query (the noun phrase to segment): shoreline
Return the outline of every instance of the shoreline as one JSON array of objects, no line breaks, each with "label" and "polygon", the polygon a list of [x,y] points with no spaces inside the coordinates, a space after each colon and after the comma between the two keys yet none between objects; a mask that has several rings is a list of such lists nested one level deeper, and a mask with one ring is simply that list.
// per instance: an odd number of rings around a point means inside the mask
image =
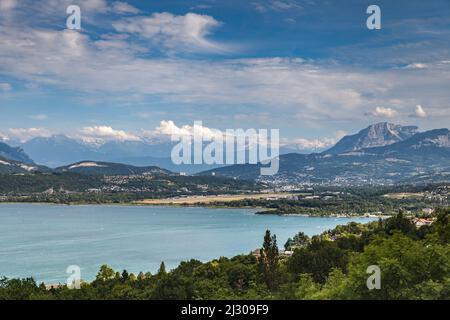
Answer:
[{"label": "shoreline", "polygon": [[[38,205],[61,206],[113,206],[136,207],[156,207],[179,208],[192,208],[215,209],[224,209],[235,210],[244,209],[265,210],[265,207],[253,206],[234,206],[207,204],[202,205],[198,203],[189,204],[183,203],[138,203],[134,202],[122,203],[69,203],[41,202],[0,202],[0,209],[3,204],[18,205],[22,204],[29,205]],[[320,218],[330,217],[337,218],[388,218],[392,216],[392,214],[376,214],[372,213],[362,214],[332,214],[324,215],[304,214],[294,213],[290,214],[270,213],[270,210],[262,212],[256,212],[253,214],[262,216],[267,215],[285,217],[297,217]]]}]

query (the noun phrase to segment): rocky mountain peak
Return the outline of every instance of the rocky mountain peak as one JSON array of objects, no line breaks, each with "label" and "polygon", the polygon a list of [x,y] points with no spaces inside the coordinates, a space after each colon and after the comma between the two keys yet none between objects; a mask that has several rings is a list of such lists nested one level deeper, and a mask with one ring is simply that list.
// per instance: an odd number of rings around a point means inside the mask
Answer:
[{"label": "rocky mountain peak", "polygon": [[403,126],[385,122],[373,124],[357,133],[357,134],[346,136],[339,141],[335,146],[324,152],[327,154],[338,154],[367,148],[380,147],[389,145],[406,140],[418,132],[418,127],[414,126]]}]

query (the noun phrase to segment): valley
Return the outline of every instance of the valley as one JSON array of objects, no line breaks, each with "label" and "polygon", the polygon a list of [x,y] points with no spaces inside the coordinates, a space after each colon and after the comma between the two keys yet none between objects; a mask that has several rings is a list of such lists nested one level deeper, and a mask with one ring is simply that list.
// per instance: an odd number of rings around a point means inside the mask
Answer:
[{"label": "valley", "polygon": [[[151,165],[142,166],[86,159],[66,165],[52,168],[35,163],[22,147],[10,147],[4,143],[0,143],[0,202],[29,202],[71,204],[122,204],[145,205],[173,205],[242,208],[257,208],[261,214],[325,216],[330,215],[338,216],[391,215],[401,210],[413,215],[424,215],[431,210],[449,205],[448,187],[450,180],[450,133],[448,129],[439,129],[419,132],[417,127],[379,123],[370,126],[353,135],[346,136],[329,149],[319,153],[306,154],[292,153],[280,155],[280,171],[274,176],[260,176],[260,164],[247,164],[216,167],[197,173],[175,172],[163,167]],[[62,152],[64,147],[81,148],[77,142],[60,136],[34,141],[49,155]],[[136,150],[151,150],[133,142],[129,145],[123,142],[119,145],[124,153],[130,147],[136,156]],[[118,150],[110,144],[102,146],[100,150]],[[22,146],[29,149],[30,143]],[[46,146],[45,141],[53,141]],[[35,155],[37,150],[31,149]]]}]

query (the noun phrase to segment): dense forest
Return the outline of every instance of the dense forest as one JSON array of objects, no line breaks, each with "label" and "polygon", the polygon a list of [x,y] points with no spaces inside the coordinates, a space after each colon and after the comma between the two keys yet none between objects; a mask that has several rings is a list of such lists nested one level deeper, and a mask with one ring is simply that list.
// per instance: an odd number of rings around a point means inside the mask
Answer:
[{"label": "dense forest", "polygon": [[[70,289],[63,285],[49,289],[43,284],[38,284],[32,279],[0,279],[0,299],[211,299],[450,299],[450,209],[439,209],[433,215],[434,223],[417,228],[411,219],[400,213],[390,218],[365,224],[350,223],[310,238],[302,233],[297,234],[283,246],[294,253],[290,257],[280,252],[276,236],[266,231],[260,252],[228,258],[223,257],[206,263],[194,260],[183,262],[175,269],[167,271],[163,263],[156,274],[142,272],[137,275],[124,271],[118,272],[105,265],[101,267],[95,280],[89,283],[83,282],[80,289]],[[368,289],[367,280],[371,274],[367,272],[369,266],[377,266],[381,272],[380,289]]]}]

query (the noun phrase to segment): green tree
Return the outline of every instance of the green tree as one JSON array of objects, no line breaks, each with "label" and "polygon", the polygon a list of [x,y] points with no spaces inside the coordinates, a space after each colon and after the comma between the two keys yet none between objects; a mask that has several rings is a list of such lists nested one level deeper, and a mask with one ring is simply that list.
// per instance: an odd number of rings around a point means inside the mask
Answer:
[{"label": "green tree", "polygon": [[316,294],[317,294],[320,289],[320,285],[315,282],[311,274],[300,274],[297,286],[295,293],[295,299],[303,300],[310,299]]},{"label": "green tree", "polygon": [[396,231],[400,231],[406,235],[415,236],[416,234],[416,228],[413,222],[408,218],[404,216],[403,212],[400,211],[398,214],[385,221],[384,228],[385,232],[389,235],[391,235]]},{"label": "green tree", "polygon": [[278,266],[279,256],[279,252],[277,244],[276,235],[272,236],[269,230],[266,230],[264,238],[263,246],[260,250],[260,261],[259,259],[260,272],[262,273],[263,279],[266,284],[268,288],[273,289],[276,287],[276,275]]},{"label": "green tree", "polygon": [[[450,275],[450,247],[427,240],[414,240],[396,231],[390,238],[379,238],[368,245],[363,253],[354,256],[349,266],[349,273],[343,290],[345,297],[353,299],[420,299],[424,298],[443,299],[449,299],[449,291],[444,284],[449,283]],[[368,290],[366,283],[368,277],[367,268],[372,265],[378,265],[381,271],[381,289]]]},{"label": "green tree", "polygon": [[314,237],[309,247],[297,249],[291,258],[288,262],[288,270],[293,273],[299,275],[304,273],[311,274],[316,282],[325,283],[328,275],[334,267],[345,271],[348,260],[346,251],[339,248],[335,242],[320,239],[319,237]]},{"label": "green tree", "polygon": [[441,243],[446,244],[450,244],[450,209],[441,209],[437,212],[437,216],[436,220],[432,226],[432,229],[435,231],[436,235]]},{"label": "green tree", "polygon": [[311,241],[309,237],[303,232],[299,232],[292,238],[294,239],[289,238],[285,244],[284,246],[286,250],[291,250],[295,248],[305,247],[305,246],[309,245],[310,241]]},{"label": "green tree", "polygon": [[102,265],[96,277],[96,280],[101,281],[105,281],[109,280],[114,279],[115,275],[115,273],[113,269],[106,265]]},{"label": "green tree", "polygon": [[161,262],[157,275],[159,276],[163,276],[167,274],[165,264],[164,262]]},{"label": "green tree", "polygon": [[129,274],[127,270],[123,270],[122,274],[121,275],[122,281],[124,281],[124,282],[129,280]]}]

